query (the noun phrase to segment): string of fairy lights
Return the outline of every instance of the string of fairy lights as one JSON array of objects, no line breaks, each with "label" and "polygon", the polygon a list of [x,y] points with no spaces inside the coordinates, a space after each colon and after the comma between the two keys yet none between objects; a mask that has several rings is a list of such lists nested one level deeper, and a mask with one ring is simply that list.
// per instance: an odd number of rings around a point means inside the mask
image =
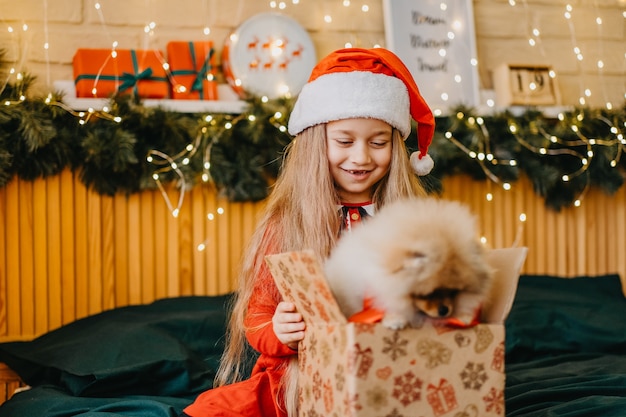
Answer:
[{"label": "string of fairy lights", "polygon": [[[256,116],[250,112],[245,112],[232,119],[219,119],[223,124],[214,136],[207,141],[208,130],[206,126],[201,127],[193,141],[178,153],[169,155],[156,149],[149,151],[146,161],[156,167],[152,177],[161,193],[171,215],[177,217],[183,204],[188,182],[181,167],[187,165],[196,152],[204,152],[202,180],[207,183],[211,182],[210,165],[211,144],[224,132],[230,129],[240,120],[246,118],[254,124]],[[564,175],[560,180],[567,182],[578,176],[585,175],[594,156],[593,146],[605,146],[616,149],[614,157],[610,162],[611,167],[617,167],[626,145],[623,132],[626,126],[614,126],[612,121],[599,117],[600,121],[608,126],[612,135],[609,141],[585,136],[575,123],[570,127],[579,139],[575,142],[561,138],[540,127],[539,132],[546,140],[547,146],[535,146],[519,134],[520,128],[514,118],[509,119],[509,130],[521,146],[536,154],[548,156],[566,153],[579,160],[579,168]],[[472,126],[477,139],[477,149],[470,149],[454,136],[454,127],[443,134],[451,142],[479,164],[489,181],[507,191],[512,189],[511,183],[500,179],[491,168],[498,165],[517,166],[518,160],[497,158],[490,150],[491,137],[482,118],[460,112],[455,115],[458,122]],[[30,43],[28,39],[29,26],[24,23],[20,25],[6,24],[14,54],[16,58],[5,79],[0,82],[1,92],[13,78],[20,80],[24,75],[25,63]],[[577,38],[573,17],[576,11],[573,5],[566,4],[563,16],[567,24],[579,75],[580,93],[579,104],[585,107],[590,96],[595,93],[587,85],[582,66],[584,55]],[[86,111],[77,111],[61,101],[55,100],[50,92],[45,102],[52,106],[58,106],[79,119],[81,125],[96,117],[120,124],[123,118],[110,113],[110,109],[106,106],[98,110],[90,108]],[[521,0],[527,27],[528,46],[538,49],[538,53],[543,59],[547,59],[537,17],[526,0]],[[606,51],[603,45],[603,21],[598,6],[594,4],[596,15],[594,21],[598,32],[596,49],[598,78],[603,81]],[[103,34],[111,46],[111,53],[108,59],[115,59],[120,44],[111,34],[105,16],[107,11],[104,3],[94,0],[93,7],[98,17]],[[50,86],[50,42],[48,20],[48,0],[42,0],[44,52],[47,82]],[[154,20],[147,19],[143,32],[143,49],[153,49],[158,27]],[[176,174],[179,193],[177,201],[172,203],[163,184],[164,174]],[[299,7],[301,0],[271,1],[267,4],[271,10],[288,12],[290,7]],[[342,7],[356,9],[356,13],[369,13],[370,5],[365,1],[338,0]],[[177,83],[165,58],[158,53],[160,62],[168,78],[176,91],[183,91],[185,87]],[[278,131],[286,132],[285,115],[276,113],[272,122]],[[204,0],[202,4],[203,12],[210,20],[215,0]],[[3,106],[20,105],[27,97],[21,93],[16,100],[4,100]],[[211,24],[209,20],[200,32],[205,40],[211,35]],[[204,123],[214,126],[218,123],[218,118],[208,114],[204,116]],[[589,182],[576,199],[574,205],[579,207],[589,187]],[[353,38],[344,43],[344,47],[360,46],[363,41]],[[325,24],[333,23],[333,12],[324,12],[322,18]],[[615,106],[607,97],[606,88],[603,94],[606,109],[611,110]],[[568,147],[583,145],[587,152],[582,155]],[[494,199],[489,186],[485,197],[488,202]],[[521,213],[518,218],[521,226],[526,220],[526,213]],[[207,213],[206,218],[211,221],[217,218],[216,213]],[[516,0],[508,0],[512,8],[520,7]],[[98,77],[95,78],[92,93],[96,96]],[[366,47],[379,47],[381,43],[375,40]],[[206,249],[207,241],[198,244],[198,250]],[[495,107],[494,101],[489,99],[485,102],[488,107]],[[446,10],[446,1],[441,1],[441,10]],[[549,144],[562,145],[566,147],[551,148]],[[223,208],[217,207],[217,215],[223,214]],[[582,110],[577,121],[581,122],[584,117]],[[514,244],[519,244],[521,229]],[[561,122],[565,116],[561,112],[558,117]],[[209,72],[207,78],[213,80],[214,75]],[[208,143],[205,149],[201,149],[201,143]],[[239,15],[243,5],[240,0]],[[626,10],[622,16],[626,18]]]},{"label": "string of fairy lights", "polygon": [[[576,59],[579,82],[580,95],[578,101],[581,106],[585,106],[589,97],[593,94],[593,90],[586,86],[585,74],[582,67],[584,56],[582,48],[577,38],[575,27],[573,20],[574,16],[574,7],[570,4],[566,4],[563,15],[568,27],[571,43],[572,51]],[[604,42],[602,40],[604,37],[604,24],[597,1],[593,5],[596,15],[593,20],[595,24],[597,33],[597,45],[596,50],[598,58],[595,63],[605,104],[605,107],[609,110],[613,109],[614,105],[607,97],[607,92],[605,87],[603,70],[605,66],[604,58],[605,54]],[[546,55],[541,38],[541,29],[536,22],[537,19],[532,19],[530,7],[526,0],[522,0],[522,4],[524,8],[526,21],[526,25],[529,30],[528,37],[528,44],[532,47],[538,47],[542,57],[546,59]],[[516,0],[509,0],[510,7],[519,7]],[[626,10],[622,14],[626,19]],[[554,73],[550,75],[554,78]]]},{"label": "string of fairy lights", "polygon": [[[509,129],[519,143],[530,151],[543,155],[556,155],[567,153],[579,159],[581,168],[573,172],[562,176],[561,180],[566,183],[575,177],[586,173],[594,154],[591,146],[598,144],[616,148],[616,154],[610,162],[611,167],[616,167],[625,148],[626,141],[618,126],[613,126],[611,121],[605,118],[599,119],[608,125],[615,138],[609,141],[598,141],[593,138],[585,137],[575,124],[570,127],[580,139],[575,143],[567,143],[568,146],[582,145],[586,146],[586,155],[581,155],[567,148],[551,149],[544,147],[533,146],[518,134],[519,128],[513,121],[509,123]],[[574,9],[571,4],[565,4],[565,11],[563,15],[567,23],[572,44],[572,49],[576,57],[581,92],[578,103],[583,107],[587,102],[587,98],[591,96],[593,90],[585,87],[585,78],[581,63],[585,59],[576,37],[576,32],[572,18]],[[541,38],[541,29],[531,19],[530,8],[526,0],[522,0],[526,19],[526,25],[529,29],[528,44],[534,48],[538,48],[541,56],[546,59],[546,55]],[[598,70],[598,76],[603,82],[604,54],[603,39],[603,20],[599,13],[597,2],[593,2],[596,14],[595,21],[597,28],[599,57],[596,63]],[[553,144],[564,144],[564,140],[539,128],[539,133]],[[574,206],[579,207],[589,188],[589,181],[587,181],[584,188],[574,201]],[[613,109],[613,103],[607,99],[606,89],[602,92],[607,110]],[[518,7],[516,0],[509,0],[509,6]],[[520,223],[526,222],[526,216],[524,212],[520,216]],[[510,184],[502,183],[503,189],[510,189]],[[556,74],[552,69],[549,76],[555,78]],[[558,119],[563,121],[563,113],[559,113]],[[507,161],[512,165],[517,163],[514,161]],[[604,89],[604,82],[599,83]],[[622,13],[626,19],[626,11]],[[490,200],[490,193],[486,196]],[[583,117],[581,112],[579,120]],[[626,99],[626,88],[624,95]],[[490,175],[492,181],[496,182]],[[531,90],[535,89],[531,86]]]}]

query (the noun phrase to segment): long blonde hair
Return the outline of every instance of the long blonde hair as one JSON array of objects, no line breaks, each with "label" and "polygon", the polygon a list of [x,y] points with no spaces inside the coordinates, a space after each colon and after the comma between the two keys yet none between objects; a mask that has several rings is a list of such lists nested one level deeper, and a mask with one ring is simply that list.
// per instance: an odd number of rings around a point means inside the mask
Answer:
[{"label": "long blonde hair", "polygon": [[[320,124],[306,129],[288,145],[281,172],[267,201],[266,209],[242,259],[242,267],[239,277],[239,287],[230,320],[226,347],[216,379],[216,387],[240,380],[245,377],[244,354],[246,347],[244,320],[251,295],[259,274],[268,273],[264,265],[264,256],[273,253],[307,249],[313,250],[320,259],[326,259],[336,242],[341,225],[341,219],[336,208],[340,201],[328,166],[326,132],[325,124]],[[406,147],[399,132],[393,128],[392,141],[392,155],[389,172],[375,187],[372,200],[376,208],[399,198],[425,194],[423,187],[411,168]],[[274,285],[267,289],[278,304],[280,297]],[[284,394],[288,401],[291,394]]]}]

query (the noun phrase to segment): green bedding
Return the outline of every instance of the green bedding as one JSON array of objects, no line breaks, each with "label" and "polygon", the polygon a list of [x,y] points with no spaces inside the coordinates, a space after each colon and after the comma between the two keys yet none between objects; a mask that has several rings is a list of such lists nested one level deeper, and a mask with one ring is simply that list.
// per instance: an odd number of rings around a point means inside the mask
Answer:
[{"label": "green bedding", "polygon": [[626,301],[622,293],[620,281],[617,275],[597,277],[582,277],[569,279],[541,276],[522,276],[512,310],[506,322],[506,369],[507,379],[505,392],[507,416],[546,416],[591,417],[626,416]]},{"label": "green bedding", "polygon": [[160,300],[148,305],[130,306],[107,311],[72,323],[29,342],[16,342],[0,344],[0,361],[7,363],[32,389],[16,395],[0,407],[0,417],[33,416],[43,417],[86,416],[119,416],[156,417],[178,415],[184,406],[192,401],[198,393],[210,388],[223,350],[228,307],[232,295],[211,297],[185,297]]},{"label": "green bedding", "polygon": [[[0,407],[0,417],[32,416],[45,417],[167,417],[176,416],[200,392],[210,388],[223,347],[228,305],[231,295],[217,297],[189,297],[160,300],[149,305],[119,308],[77,321],[32,341],[0,344],[0,360],[10,365],[33,389],[18,394]],[[512,310],[506,322],[506,416],[561,416],[565,417],[600,416],[626,416],[626,302],[622,294],[618,275],[566,279],[544,276],[521,276]]]},{"label": "green bedding", "polygon": [[47,417],[125,417],[129,416],[138,417],[177,417],[182,409],[193,400],[177,397],[128,395],[116,397],[94,397],[74,396],[56,386],[50,385],[41,385],[17,395],[7,403],[0,407],[0,415],[8,417],[28,416]]}]

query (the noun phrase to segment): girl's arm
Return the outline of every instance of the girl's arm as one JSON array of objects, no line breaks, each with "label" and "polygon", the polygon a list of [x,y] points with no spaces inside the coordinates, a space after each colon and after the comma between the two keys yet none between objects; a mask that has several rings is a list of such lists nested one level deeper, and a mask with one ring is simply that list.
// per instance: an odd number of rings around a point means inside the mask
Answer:
[{"label": "girl's arm", "polygon": [[245,318],[246,336],[251,346],[260,353],[271,356],[287,356],[295,354],[294,350],[297,346],[297,342],[303,338],[304,324],[301,316],[290,303],[278,303],[276,299],[278,292],[268,268],[263,268],[255,286],[248,305],[248,310]]}]

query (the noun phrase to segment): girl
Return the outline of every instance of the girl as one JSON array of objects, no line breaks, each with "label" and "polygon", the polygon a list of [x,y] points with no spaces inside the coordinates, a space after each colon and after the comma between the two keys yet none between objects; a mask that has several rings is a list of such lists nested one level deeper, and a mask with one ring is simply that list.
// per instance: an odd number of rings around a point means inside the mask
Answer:
[{"label": "girl", "polygon": [[[432,169],[432,161],[426,153],[434,131],[434,118],[418,89],[409,71],[397,56],[382,48],[368,49],[350,48],[333,52],[318,63],[295,103],[289,122],[289,132],[296,137],[288,147],[281,173],[267,202],[265,214],[252,238],[244,258],[237,297],[230,320],[227,345],[216,380],[217,388],[204,392],[184,411],[183,416],[199,417],[272,416],[295,416],[296,391],[292,374],[299,341],[304,338],[305,324],[292,303],[283,302],[264,262],[265,255],[310,248],[322,259],[326,259],[342,231],[348,229],[383,205],[400,198],[425,194],[415,173],[424,175]],[[243,381],[245,342],[261,353],[249,378]],[[411,132],[411,116],[418,122],[418,150],[409,157],[404,142]]]}]

